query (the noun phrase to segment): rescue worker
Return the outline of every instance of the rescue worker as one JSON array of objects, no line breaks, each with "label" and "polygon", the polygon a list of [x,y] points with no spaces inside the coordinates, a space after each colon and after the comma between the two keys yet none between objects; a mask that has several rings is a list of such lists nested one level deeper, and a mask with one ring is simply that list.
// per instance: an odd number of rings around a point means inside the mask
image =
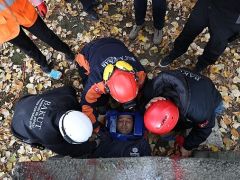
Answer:
[{"label": "rescue worker", "polygon": [[145,127],[150,131],[157,134],[164,135],[173,130],[176,131],[192,128],[191,132],[184,139],[184,143],[180,150],[182,156],[187,157],[191,155],[193,149],[198,147],[201,143],[205,141],[211,133],[215,123],[215,117],[222,112],[223,108],[222,98],[219,92],[215,87],[212,81],[208,78],[204,76],[186,69],[180,69],[176,70],[170,70],[161,72],[156,78],[146,84],[144,91],[144,97],[148,103],[145,110],[144,119]]},{"label": "rescue worker", "polygon": [[99,139],[92,141],[88,141],[92,134],[93,129],[91,121],[84,113],[80,112],[80,106],[76,96],[76,91],[71,87],[66,86],[44,92],[43,94],[35,95],[27,95],[21,98],[16,104],[11,126],[12,134],[24,142],[36,147],[42,148],[47,148],[60,155],[67,156],[78,157],[92,153],[100,143]]},{"label": "rescue worker", "polygon": [[102,128],[99,133],[101,142],[98,148],[94,151],[93,156],[94,158],[100,157],[104,158],[121,157],[130,157],[151,156],[151,148],[146,138],[145,140],[145,130],[143,120],[143,116],[138,112],[120,112],[115,110],[111,110],[106,113],[106,129]]},{"label": "rescue worker", "polygon": [[[153,43],[156,44],[160,44],[162,40],[163,32],[163,28],[165,20],[166,10],[166,0],[152,0],[152,11],[154,26],[154,30]],[[147,0],[134,0],[135,18],[135,24],[129,35],[129,38],[133,40],[134,39],[136,38],[140,30],[144,27],[144,23],[147,9]]]},{"label": "rescue worker", "polygon": [[[98,0],[80,0],[81,3],[83,7],[83,9],[86,13],[87,11],[88,16],[93,20],[99,20],[99,16],[98,15],[94,9],[94,7],[98,6],[99,3]],[[71,0],[65,0],[66,2],[70,3],[73,1]]]},{"label": "rescue worker", "polygon": [[170,64],[177,58],[186,52],[188,48],[195,38],[202,32],[204,28],[208,27],[210,35],[210,38],[205,47],[202,55],[198,57],[198,61],[194,69],[195,71],[200,72],[205,69],[209,65],[214,64],[218,58],[224,51],[228,44],[230,42],[234,40],[239,37],[240,29],[240,0],[198,0],[195,5],[185,26],[181,33],[175,41],[173,50],[164,58],[160,61],[159,65],[162,67],[168,66]]},{"label": "rescue worker", "polygon": [[22,50],[26,54],[30,57],[34,59],[44,72],[48,74],[51,78],[55,79],[59,79],[61,76],[61,72],[53,69],[53,68],[47,61],[45,56],[41,52],[38,48],[33,42],[25,33],[22,29],[26,29],[41,40],[49,45],[56,50],[65,53],[67,61],[73,62],[75,58],[74,54],[66,43],[62,42],[54,33],[54,32],[50,30],[37,13],[33,5],[36,7],[40,15],[44,18],[47,12],[47,8],[45,4],[42,0],[30,0],[30,2],[27,0],[0,0],[0,44],[5,42],[9,42]]},{"label": "rescue worker", "polygon": [[91,120],[96,131],[96,133],[99,129],[98,127],[98,123],[96,120],[98,113],[96,109],[98,107],[104,106],[108,103],[109,95],[124,107],[124,109],[131,109],[135,105],[134,101],[145,80],[146,74],[143,67],[135,56],[128,49],[121,41],[113,38],[101,38],[93,41],[85,45],[82,50],[80,55],[75,58],[79,65],[79,71],[81,75],[83,84],[85,85],[84,89],[82,93],[81,100],[82,112],[86,114]]}]

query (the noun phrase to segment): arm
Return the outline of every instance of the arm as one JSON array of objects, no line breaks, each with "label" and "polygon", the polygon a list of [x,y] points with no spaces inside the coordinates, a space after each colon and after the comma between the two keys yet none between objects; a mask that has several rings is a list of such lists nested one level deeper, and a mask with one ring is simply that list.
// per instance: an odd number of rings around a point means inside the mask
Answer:
[{"label": "arm", "polygon": [[96,148],[97,147],[97,143],[95,141],[82,143],[83,144],[70,144],[64,141],[65,142],[59,143],[61,144],[49,145],[45,145],[45,147],[49,149],[58,154],[65,156],[77,157],[92,153]]},{"label": "arm", "polygon": [[50,93],[54,95],[55,94],[64,94],[64,95],[68,94],[73,96],[76,97],[76,90],[71,86],[65,86],[57,88],[56,88],[49,91],[44,92],[43,94],[48,94]]},{"label": "arm", "polygon": [[184,114],[188,107],[189,99],[188,101],[189,95],[188,86],[185,79],[184,78],[178,71],[164,71],[166,72],[161,72],[155,79],[151,80],[148,81],[144,88],[144,96],[147,102],[149,102],[152,98],[160,96],[172,99],[177,105],[180,108],[185,112],[181,112]]},{"label": "arm", "polygon": [[210,120],[205,120],[197,124],[195,124],[188,136],[185,139],[185,141],[183,147],[187,150],[191,150],[198,147],[201,143],[205,141],[211,133],[213,128],[215,124],[215,115],[211,115],[213,116],[208,119]]},{"label": "arm", "polygon": [[99,126],[96,116],[97,118],[97,112],[95,106],[94,108],[94,103],[96,103],[99,97],[100,99],[101,95],[105,93],[104,86],[103,82],[98,82],[100,83],[96,83],[91,86],[88,82],[82,94],[81,104],[82,110],[82,112],[86,114],[90,119],[92,122],[93,126],[95,130],[95,132],[98,132],[99,128]]}]

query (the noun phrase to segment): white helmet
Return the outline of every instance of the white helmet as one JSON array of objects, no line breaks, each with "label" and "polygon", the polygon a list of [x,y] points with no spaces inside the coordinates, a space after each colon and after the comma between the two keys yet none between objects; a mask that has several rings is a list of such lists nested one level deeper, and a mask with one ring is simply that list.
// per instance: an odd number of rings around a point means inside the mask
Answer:
[{"label": "white helmet", "polygon": [[65,140],[69,143],[74,144],[79,144],[84,142],[88,140],[91,136],[93,131],[93,127],[90,119],[83,113],[79,111],[70,110],[61,116],[59,123],[59,127],[61,134]]}]

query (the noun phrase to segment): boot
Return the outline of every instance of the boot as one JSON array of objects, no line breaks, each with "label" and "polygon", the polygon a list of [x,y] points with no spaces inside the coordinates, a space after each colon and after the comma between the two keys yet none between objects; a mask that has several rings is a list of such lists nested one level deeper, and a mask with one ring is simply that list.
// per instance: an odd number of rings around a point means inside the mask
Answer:
[{"label": "boot", "polygon": [[85,12],[87,12],[89,17],[91,18],[89,19],[95,20],[99,20],[99,17],[97,13],[94,9],[90,9]]},{"label": "boot", "polygon": [[143,25],[134,25],[133,28],[130,33],[129,36],[130,39],[133,40],[137,37],[139,32],[143,27]]},{"label": "boot", "polygon": [[161,43],[163,34],[163,30],[161,29],[162,30],[155,29],[154,33],[153,42],[156,46],[157,45]]},{"label": "boot", "polygon": [[200,63],[198,61],[196,65],[193,69],[193,71],[198,73],[202,73],[203,70],[207,68],[208,64],[204,63]]},{"label": "boot", "polygon": [[165,57],[159,62],[159,66],[162,67],[166,67],[170,64],[178,57],[180,57],[173,51],[171,51],[170,54]]}]

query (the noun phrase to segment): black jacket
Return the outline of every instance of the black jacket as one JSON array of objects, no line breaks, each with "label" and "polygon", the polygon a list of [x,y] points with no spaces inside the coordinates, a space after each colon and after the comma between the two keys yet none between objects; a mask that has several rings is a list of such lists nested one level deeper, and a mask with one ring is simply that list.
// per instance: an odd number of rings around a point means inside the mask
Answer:
[{"label": "black jacket", "polygon": [[100,158],[98,157],[104,158],[123,157],[135,157],[150,156],[151,154],[151,149],[149,144],[146,139],[142,138],[136,140],[122,141],[116,140],[111,138],[109,132],[101,132],[100,135],[105,137],[101,137],[101,142],[99,146],[96,150],[92,155],[93,158]]},{"label": "black jacket", "polygon": [[136,76],[138,77],[138,82],[140,89],[144,82],[146,75],[144,68],[132,52],[131,53],[122,41],[112,38],[100,38],[102,39],[97,39],[85,45],[81,51],[85,58],[89,67],[90,71],[85,82],[84,89],[82,93],[81,100],[82,111],[91,119],[95,129],[98,125],[96,119],[98,113],[96,110],[97,107],[105,105],[109,98],[109,96],[104,87],[103,76],[104,68],[109,64],[115,64],[118,60],[122,60],[132,65],[136,72]]},{"label": "black jacket", "polygon": [[156,78],[146,84],[144,88],[144,96],[146,99],[146,103],[150,101],[154,97],[162,96],[170,99],[176,103],[179,108],[180,114],[180,119],[176,127],[184,127],[180,124],[188,124],[189,127],[192,127],[192,130],[185,140],[184,147],[188,150],[198,147],[210,134],[215,124],[215,116],[214,109],[218,106],[222,99],[220,94],[210,79],[202,75],[193,73],[189,70],[185,69],[181,69],[177,70],[162,71]]},{"label": "black jacket", "polygon": [[17,103],[15,107],[15,111],[11,125],[12,131],[15,136],[26,142],[30,144],[38,144],[51,150],[61,155],[80,156],[87,153],[91,153],[95,149],[96,143],[94,142],[88,142],[78,145],[70,144],[64,140],[60,132],[58,123],[62,115],[69,110],[79,110],[81,109],[77,99],[75,90],[71,87],[60,87],[62,88],[57,88],[38,95],[28,95],[21,98]]},{"label": "black jacket", "polygon": [[240,1],[238,0],[209,0],[211,5],[213,9],[216,13],[217,18],[221,19],[222,21],[226,21],[230,23],[240,24]]}]

